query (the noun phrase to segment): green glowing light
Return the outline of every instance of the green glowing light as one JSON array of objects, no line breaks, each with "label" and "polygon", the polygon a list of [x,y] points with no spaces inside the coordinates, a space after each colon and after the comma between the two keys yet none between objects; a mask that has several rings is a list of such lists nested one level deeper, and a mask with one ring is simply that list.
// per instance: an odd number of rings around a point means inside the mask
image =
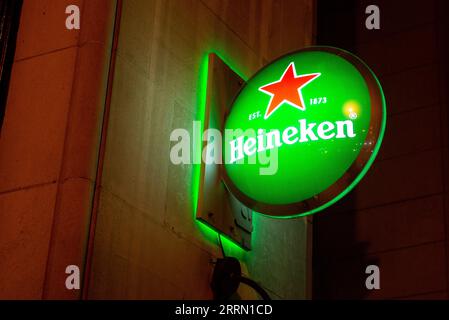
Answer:
[{"label": "green glowing light", "polygon": [[[191,165],[193,166],[192,181],[192,189],[191,189],[193,209],[193,218],[201,232],[208,241],[215,243],[217,243],[219,234],[221,236],[224,249],[226,253],[242,260],[246,254],[246,250],[225,235],[216,230],[211,226],[202,221],[196,219],[197,208],[198,204],[199,194],[201,164],[195,163]],[[195,120],[201,122],[201,132],[204,131],[205,110],[207,91],[209,54],[214,53],[223,61],[237,74],[243,79],[248,79],[245,76],[229,63],[229,59],[225,57],[221,54],[215,51],[206,53],[201,60],[197,92],[197,112]],[[193,159],[201,159],[202,151],[201,147],[193,151]],[[201,136],[197,136],[196,146],[202,146]]]},{"label": "green glowing light", "polygon": [[[342,198],[359,183],[372,164],[379,150],[384,134],[386,123],[386,103],[379,81],[371,70],[360,59],[345,51],[334,48],[317,47],[303,50],[281,57],[260,70],[247,82],[235,100],[225,125],[226,130],[241,130],[236,134],[225,138],[223,149],[227,185],[241,202],[261,213],[282,218],[288,218],[313,214],[330,206]],[[268,157],[275,168],[270,174],[262,174],[269,166],[266,161]]]},{"label": "green glowing light", "polygon": [[[207,89],[208,65],[208,54],[205,54],[201,60],[198,82],[197,93],[197,112],[195,120],[201,122],[201,132],[203,132],[204,128],[205,105],[206,101]],[[195,161],[192,165],[193,169],[192,178],[192,193],[193,215],[195,221],[196,219],[196,214],[198,203],[199,192],[200,178],[200,173],[201,165]],[[191,151],[196,153],[192,155],[194,159],[201,158],[202,149],[201,148],[194,149]],[[201,146],[202,146],[201,135],[197,137],[196,146]]]}]

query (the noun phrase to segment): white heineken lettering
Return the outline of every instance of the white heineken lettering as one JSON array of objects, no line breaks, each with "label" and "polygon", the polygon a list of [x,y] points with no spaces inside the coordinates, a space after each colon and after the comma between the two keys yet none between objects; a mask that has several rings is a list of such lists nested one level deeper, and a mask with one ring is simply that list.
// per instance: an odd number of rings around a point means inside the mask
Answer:
[{"label": "white heineken lettering", "polygon": [[276,147],[280,147],[282,144],[280,140],[280,132],[277,130],[272,130],[266,134],[267,142],[266,148],[264,149],[272,149]]},{"label": "white heineken lettering", "polygon": [[356,135],[354,132],[353,127],[353,123],[351,120],[347,120],[345,121],[338,121],[336,122],[337,126],[337,133],[336,138],[346,138],[345,134],[343,133],[345,132],[344,128],[346,125],[347,129],[347,136],[351,138],[355,137]]},{"label": "white heineken lettering", "polygon": [[244,153],[249,156],[250,156],[256,152],[256,139],[252,137],[251,137],[247,139],[247,140],[244,144]]},{"label": "white heineken lettering", "polygon": [[[317,132],[320,137],[325,140],[330,139],[332,139],[335,135],[335,133],[330,131],[332,131],[335,128],[333,123],[329,122],[322,122],[318,127]],[[327,133],[330,132],[332,133],[329,134]]]},{"label": "white heineken lettering", "polygon": [[318,139],[312,130],[316,125],[316,123],[310,123],[308,126],[305,119],[301,119],[300,121],[299,119],[300,127],[300,138],[299,142],[306,142],[308,141],[307,136],[309,136],[311,140],[315,140],[314,141],[318,140]]},{"label": "white heineken lettering", "polygon": [[317,125],[317,123],[307,123],[307,119],[299,119],[299,128],[293,126],[285,128],[282,133],[278,130],[272,130],[266,133],[259,128],[257,137],[248,137],[245,142],[243,135],[230,141],[230,164],[242,159],[246,156],[251,156],[256,153],[280,147],[284,144],[291,145],[297,143],[303,143],[311,141],[324,140],[328,140],[334,138],[353,138],[356,136],[354,129],[352,120],[339,121],[333,122],[325,121]]},{"label": "white heineken lettering", "polygon": [[298,137],[296,137],[292,140],[290,139],[298,134],[298,129],[295,127],[287,127],[284,131],[282,135],[283,142],[286,144],[293,144],[297,142],[298,141]]},{"label": "white heineken lettering", "polygon": [[265,131],[261,129],[258,129],[258,133],[257,140],[258,147],[257,152],[261,152],[265,150],[264,147],[264,133]]},{"label": "white heineken lettering", "polygon": [[[230,140],[231,150],[230,152],[231,156],[230,163],[233,163],[238,160],[243,158],[244,157],[243,148],[243,144],[244,136],[240,136],[240,137],[231,141]],[[236,154],[237,152],[237,156]]]}]

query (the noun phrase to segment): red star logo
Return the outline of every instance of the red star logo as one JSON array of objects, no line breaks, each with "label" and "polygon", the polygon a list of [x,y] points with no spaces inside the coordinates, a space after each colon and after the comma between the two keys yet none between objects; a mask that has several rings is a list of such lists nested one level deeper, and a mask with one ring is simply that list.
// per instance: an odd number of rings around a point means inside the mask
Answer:
[{"label": "red star logo", "polygon": [[302,88],[321,75],[321,73],[317,73],[301,75],[296,75],[296,72],[294,62],[291,62],[279,80],[260,87],[259,91],[263,92],[271,96],[271,98],[265,113],[264,119],[266,119],[284,103],[287,103],[294,107],[304,111],[305,107],[301,91]]}]

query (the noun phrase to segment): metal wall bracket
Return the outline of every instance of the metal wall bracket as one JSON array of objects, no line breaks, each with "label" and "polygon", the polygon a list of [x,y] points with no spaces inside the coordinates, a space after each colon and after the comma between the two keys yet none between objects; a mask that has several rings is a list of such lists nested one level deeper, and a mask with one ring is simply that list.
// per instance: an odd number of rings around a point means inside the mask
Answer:
[{"label": "metal wall bracket", "polygon": [[[245,249],[249,250],[251,246],[252,220],[252,210],[240,203],[229,191],[223,182],[221,173],[223,169],[221,164],[207,164],[202,161],[201,167],[198,206],[196,218],[208,224],[214,229],[237,243]],[[207,89],[204,124],[204,130],[211,129],[218,129],[223,135],[224,129],[224,124],[234,99],[245,82],[242,78],[238,75],[225,63],[216,55],[216,54],[210,53],[208,61],[208,70]],[[203,151],[214,137],[209,136],[208,141],[203,142]],[[221,160],[221,146],[219,149]]]}]

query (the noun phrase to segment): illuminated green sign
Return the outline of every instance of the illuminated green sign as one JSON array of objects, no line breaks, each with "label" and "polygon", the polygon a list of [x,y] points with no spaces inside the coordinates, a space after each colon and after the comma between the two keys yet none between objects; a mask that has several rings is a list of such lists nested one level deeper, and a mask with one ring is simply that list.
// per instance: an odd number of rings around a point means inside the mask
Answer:
[{"label": "illuminated green sign", "polygon": [[248,81],[235,99],[225,124],[225,138],[223,142],[224,164],[224,176],[226,185],[241,202],[258,212],[276,216],[294,216],[315,213],[333,204],[350,191],[362,178],[372,163],[379,149],[385,128],[386,118],[385,102],[381,87],[376,77],[362,61],[346,51],[328,47],[311,47],[282,57],[263,68]]}]

